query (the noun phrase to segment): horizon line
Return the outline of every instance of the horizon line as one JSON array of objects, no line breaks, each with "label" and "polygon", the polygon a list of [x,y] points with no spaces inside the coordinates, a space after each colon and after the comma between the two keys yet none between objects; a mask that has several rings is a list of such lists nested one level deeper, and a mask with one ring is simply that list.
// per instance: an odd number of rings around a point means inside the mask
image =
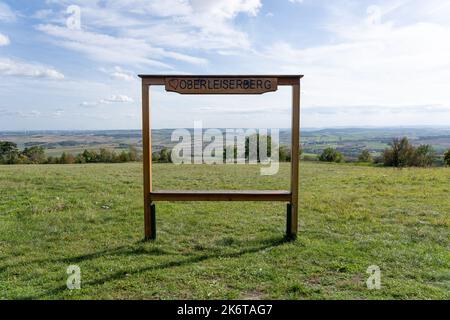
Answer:
[{"label": "horizon line", "polygon": [[[319,127],[303,127],[299,130],[316,130],[339,129],[428,129],[432,128],[437,129],[450,129],[450,126],[438,125],[413,125],[397,126],[391,125],[393,126],[341,126]],[[22,129],[0,130],[1,133],[14,132],[42,132],[57,131],[61,132],[82,131],[142,131],[142,128],[126,129],[122,129],[117,129]],[[292,129],[289,127],[244,127],[205,127],[202,129],[223,129],[221,130],[230,129],[271,129],[288,130]],[[192,127],[165,127],[163,128],[152,128],[151,130],[164,130],[187,129],[195,129]]]}]

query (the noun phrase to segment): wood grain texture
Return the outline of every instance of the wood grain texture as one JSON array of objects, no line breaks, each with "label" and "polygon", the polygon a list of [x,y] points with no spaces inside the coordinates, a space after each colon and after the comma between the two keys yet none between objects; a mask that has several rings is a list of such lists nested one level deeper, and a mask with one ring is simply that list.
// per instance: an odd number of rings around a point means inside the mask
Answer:
[{"label": "wood grain texture", "polygon": [[291,200],[291,194],[289,191],[269,190],[256,190],[236,191],[232,190],[216,191],[191,191],[169,190],[162,191],[154,191],[149,194],[150,201],[280,201],[287,202]]}]

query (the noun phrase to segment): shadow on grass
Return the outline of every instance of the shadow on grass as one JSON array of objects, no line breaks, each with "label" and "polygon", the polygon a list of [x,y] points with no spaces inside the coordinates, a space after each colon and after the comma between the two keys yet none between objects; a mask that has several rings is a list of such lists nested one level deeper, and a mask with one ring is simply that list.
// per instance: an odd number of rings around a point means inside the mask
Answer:
[{"label": "shadow on grass", "polygon": [[[260,245],[253,247],[242,249],[236,252],[224,253],[215,249],[213,253],[205,254],[196,254],[187,258],[154,265],[150,265],[142,268],[132,269],[131,270],[125,269],[110,274],[100,278],[89,281],[83,281],[82,287],[102,285],[110,281],[113,281],[121,279],[133,274],[137,274],[150,271],[178,267],[202,262],[210,259],[221,258],[237,258],[243,255],[251,253],[255,253],[279,246],[291,241],[291,239],[285,238],[272,238],[259,241]],[[107,250],[99,252],[67,259],[60,259],[60,261],[80,262],[101,256],[106,253],[111,254],[112,251],[117,251],[118,256],[123,254],[138,256],[144,254],[148,254],[148,250],[141,250],[144,248],[139,248],[135,250],[127,250],[126,253],[120,251],[120,247],[110,251]],[[58,287],[39,294],[20,297],[19,299],[38,299],[47,297],[52,298],[56,295],[68,290],[66,285]]]},{"label": "shadow on grass", "polygon": [[[73,264],[102,257],[106,255],[110,255],[119,256],[142,254],[149,255],[165,255],[170,253],[159,248],[154,248],[148,249],[140,247],[141,248],[131,248],[129,244],[126,246],[120,246],[118,247],[85,254],[72,257],[67,257],[47,259],[38,259],[29,261],[25,261],[21,263],[7,264],[0,266],[0,273],[4,272],[9,268],[13,268],[21,265],[53,263],[60,263]],[[141,240],[135,244],[141,244],[142,242]]]}]

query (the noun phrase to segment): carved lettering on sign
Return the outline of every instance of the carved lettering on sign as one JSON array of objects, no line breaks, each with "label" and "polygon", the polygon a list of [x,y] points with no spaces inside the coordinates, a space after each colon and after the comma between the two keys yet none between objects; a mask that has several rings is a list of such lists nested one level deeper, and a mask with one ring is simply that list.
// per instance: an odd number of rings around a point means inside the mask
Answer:
[{"label": "carved lettering on sign", "polygon": [[169,78],[171,77],[165,79],[165,87],[166,91],[176,92],[182,94],[260,94],[268,92],[276,91],[278,87],[278,78],[247,78],[240,77],[232,78],[234,77],[219,78],[207,77],[203,78],[187,77]]}]

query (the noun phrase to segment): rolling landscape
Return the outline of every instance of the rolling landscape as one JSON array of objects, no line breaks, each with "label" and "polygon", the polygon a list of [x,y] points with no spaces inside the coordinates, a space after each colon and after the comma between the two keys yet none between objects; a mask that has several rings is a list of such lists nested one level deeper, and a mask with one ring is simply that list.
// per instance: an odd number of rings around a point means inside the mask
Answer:
[{"label": "rolling landscape", "polygon": [[61,300],[74,300],[71,310],[84,312],[81,300],[114,300],[109,309],[99,302],[102,314],[125,310],[125,300],[146,300],[132,303],[152,318],[159,314],[168,319],[277,319],[329,311],[348,317],[358,307],[374,314],[378,309],[371,300],[440,300],[436,303],[397,303],[416,316],[415,305],[431,318],[437,304],[449,305],[450,287],[450,0],[129,0],[46,0],[26,1],[0,0],[0,303],[7,299],[15,316],[26,310],[13,300],[41,300],[33,305],[34,316],[40,304],[50,307],[43,316],[47,317]]},{"label": "rolling landscape", "polygon": [[[446,127],[412,128],[389,128],[370,128],[306,129],[301,131],[301,143],[304,154],[318,155],[327,147],[335,148],[346,156],[349,160],[356,159],[362,150],[368,150],[375,155],[380,155],[389,145],[393,138],[407,136],[413,145],[427,144],[431,145],[438,155],[442,155],[450,146],[450,128]],[[128,149],[130,145],[142,148],[141,130],[99,130],[95,131],[24,131],[17,132],[11,131],[0,131],[0,140],[15,142],[20,149],[33,146],[41,146],[46,150],[46,154],[52,156],[58,156],[65,152],[76,154],[88,150],[96,150],[103,148],[119,151]],[[165,147],[170,149],[176,142],[171,142],[171,134],[173,129],[152,130],[152,142],[154,151],[158,151]],[[291,134],[289,129],[280,129],[280,145],[290,145]]]},{"label": "rolling landscape", "polygon": [[[271,202],[253,203],[157,203],[157,242],[143,242],[142,164],[137,163],[111,164],[39,165],[0,165],[0,299],[323,299],[450,299],[450,281],[448,248],[450,175],[450,168],[412,168],[398,169],[312,162],[300,162],[300,192],[299,233],[296,241],[285,242],[286,205]],[[261,178],[258,166],[155,164],[154,169],[154,189],[243,189],[287,189],[289,185],[289,164],[282,164],[278,175]],[[80,290],[66,290],[66,267],[75,264],[82,269]],[[381,273],[381,290],[368,290],[366,286],[367,268],[372,265],[380,266]]]},{"label": "rolling landscape", "polygon": [[[380,129],[338,129],[304,130],[302,134],[303,158],[313,161],[327,146],[340,150],[349,161],[345,163],[327,163],[301,160],[300,165],[300,191],[299,234],[296,241],[285,241],[286,205],[268,202],[230,203],[157,203],[157,219],[158,233],[156,242],[143,242],[142,162],[107,164],[102,163],[78,164],[0,165],[0,299],[449,299],[450,281],[448,248],[450,167],[398,168],[361,165],[351,162],[364,149],[376,155],[382,153],[395,136],[407,136],[413,145],[430,144],[439,158],[450,145],[450,130],[439,128]],[[281,163],[279,172],[272,176],[259,176],[259,165],[176,165],[169,163],[155,163],[153,180],[155,189],[194,190],[277,190],[289,189],[289,163]],[[68,131],[2,132],[0,139],[14,142],[21,148],[42,146],[47,154],[56,156],[64,152],[75,153],[102,148],[119,151],[142,146],[140,131]],[[75,264],[83,270],[81,290],[67,290],[65,267]],[[382,290],[366,290],[367,267],[378,265],[382,273]],[[152,131],[154,149],[171,148],[170,129]],[[289,145],[290,130],[281,130],[280,144]]]}]

